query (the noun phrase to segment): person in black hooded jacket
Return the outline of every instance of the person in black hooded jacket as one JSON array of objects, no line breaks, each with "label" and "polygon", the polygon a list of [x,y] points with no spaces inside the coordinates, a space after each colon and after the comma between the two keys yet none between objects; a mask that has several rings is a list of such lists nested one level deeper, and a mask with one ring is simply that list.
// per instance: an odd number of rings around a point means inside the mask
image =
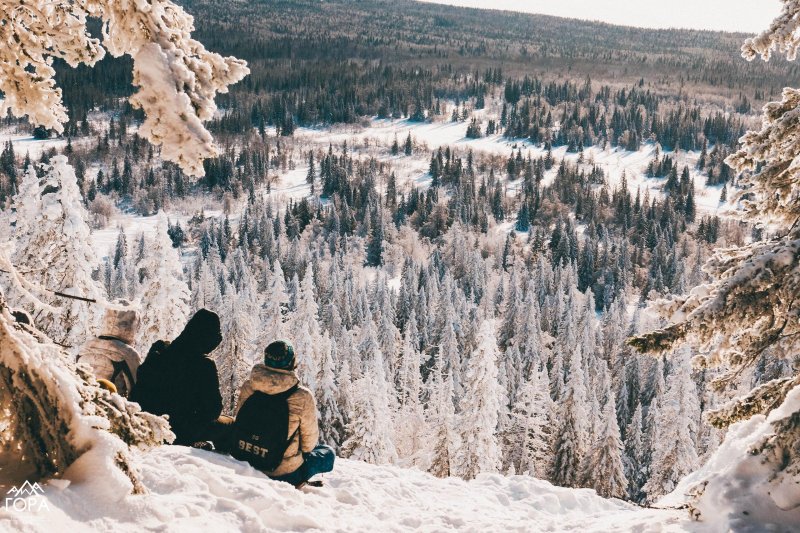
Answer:
[{"label": "person in black hooded jacket", "polygon": [[229,425],[233,421],[228,417],[220,417],[222,406],[217,369],[214,361],[208,356],[221,342],[222,338],[219,318],[217,314],[202,308],[189,321],[180,335],[172,342],[157,341],[151,348],[145,360],[139,368],[136,384],[130,393],[130,400],[137,402],[144,411],[159,415],[168,415],[171,427],[176,436],[175,444],[190,445],[200,441],[213,441],[218,448],[224,448]]}]

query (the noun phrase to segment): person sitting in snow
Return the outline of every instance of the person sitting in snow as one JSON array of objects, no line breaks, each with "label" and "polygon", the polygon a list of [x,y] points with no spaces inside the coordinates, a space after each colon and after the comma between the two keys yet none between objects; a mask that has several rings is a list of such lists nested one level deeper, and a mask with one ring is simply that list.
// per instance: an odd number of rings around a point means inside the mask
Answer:
[{"label": "person sitting in snow", "polygon": [[241,387],[238,399],[237,415],[231,440],[231,454],[237,459],[246,461],[273,479],[286,482],[299,487],[308,482],[314,475],[332,471],[335,458],[334,450],[326,445],[318,445],[319,432],[315,399],[310,390],[299,385],[299,380],[295,371],[296,361],[293,347],[287,341],[275,341],[265,348],[264,355],[264,364],[255,364],[250,376]]},{"label": "person sitting in snow", "polygon": [[171,427],[176,436],[175,444],[190,445],[211,440],[217,448],[225,448],[232,418],[221,416],[222,404],[216,363],[208,356],[221,342],[222,338],[219,318],[217,314],[202,308],[189,321],[180,335],[173,342],[156,341],[138,371],[138,379],[129,398],[139,404],[143,410],[158,415],[168,415]]},{"label": "person sitting in snow", "polygon": [[138,314],[127,301],[121,300],[106,310],[98,337],[87,341],[79,350],[77,362],[89,364],[98,380],[104,380],[113,384],[120,395],[127,397],[135,384],[137,372],[141,361],[140,355],[132,346],[139,324],[139,318]]}]

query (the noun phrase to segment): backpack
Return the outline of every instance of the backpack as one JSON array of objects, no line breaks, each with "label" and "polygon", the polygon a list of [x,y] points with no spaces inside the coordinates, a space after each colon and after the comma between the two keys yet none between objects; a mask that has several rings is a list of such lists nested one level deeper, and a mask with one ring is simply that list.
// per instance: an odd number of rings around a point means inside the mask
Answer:
[{"label": "backpack", "polygon": [[296,432],[287,439],[289,418],[288,398],[299,389],[297,384],[283,393],[271,395],[261,392],[256,392],[248,398],[240,409],[233,427],[231,441],[231,454],[235,459],[247,462],[257,469],[266,472],[273,472],[282,462],[286,450]]}]

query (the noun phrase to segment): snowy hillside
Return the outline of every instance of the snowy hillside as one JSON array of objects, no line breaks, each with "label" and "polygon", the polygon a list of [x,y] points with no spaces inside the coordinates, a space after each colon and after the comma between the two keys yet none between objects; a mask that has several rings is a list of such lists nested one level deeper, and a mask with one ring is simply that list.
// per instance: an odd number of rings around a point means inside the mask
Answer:
[{"label": "snowy hillside", "polygon": [[620,501],[600,498],[592,490],[560,488],[526,476],[484,475],[469,483],[458,479],[439,479],[421,472],[339,459],[334,473],[324,476],[325,487],[298,490],[287,484],[272,481],[245,464],[217,454],[176,446],[164,446],[137,457],[149,495],[124,497],[98,479],[87,486],[68,486],[61,491],[54,483],[43,486],[49,509],[22,514],[0,510],[0,531],[48,532],[61,531],[192,531],[226,532],[309,531],[601,531],[686,531],[691,525],[685,511],[645,510]]}]

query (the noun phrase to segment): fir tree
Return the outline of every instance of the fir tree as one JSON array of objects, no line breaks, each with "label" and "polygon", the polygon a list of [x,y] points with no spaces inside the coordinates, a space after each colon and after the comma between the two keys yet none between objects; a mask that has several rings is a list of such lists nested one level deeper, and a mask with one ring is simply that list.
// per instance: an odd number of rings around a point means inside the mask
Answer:
[{"label": "fir tree", "polygon": [[524,382],[519,393],[517,401],[511,413],[512,421],[513,447],[512,452],[514,458],[511,463],[517,473],[525,473],[541,479],[547,479],[552,470],[553,448],[553,431],[552,426],[555,421],[555,405],[550,397],[549,382],[544,364],[533,370],[531,379]]},{"label": "fir tree", "polygon": [[146,354],[153,343],[158,340],[170,341],[178,335],[188,319],[191,295],[186,284],[183,280],[183,274],[178,251],[174,249],[167,233],[167,219],[162,215],[159,220],[152,242],[148,245],[146,254],[141,264],[148,274],[142,287],[140,300],[141,320],[136,341],[136,347],[140,353]]},{"label": "fir tree", "polygon": [[495,332],[495,321],[486,319],[482,323],[476,340],[477,347],[470,360],[465,376],[464,391],[461,414],[459,418],[462,445],[459,450],[458,474],[465,479],[474,479],[479,473],[499,471],[501,463],[500,447],[497,439],[498,415],[501,408],[501,399],[502,395],[498,381],[497,361],[498,357],[498,350]]},{"label": "fir tree", "polygon": [[552,479],[556,484],[569,487],[579,487],[582,476],[581,468],[587,451],[587,440],[589,436],[589,424],[585,377],[582,370],[580,349],[574,349],[571,355],[565,394],[560,403],[559,418],[562,422],[557,434],[555,445],[556,453],[554,459]]},{"label": "fir tree", "polygon": [[[40,183],[32,167],[26,173],[14,202],[17,215],[16,246],[12,261],[25,275],[26,281],[34,285],[38,303],[16,291],[9,294],[17,306],[33,311],[36,325],[57,343],[72,347],[80,346],[92,334],[102,308],[84,301],[56,296],[53,291],[99,301],[105,299],[102,287],[92,278],[92,271],[100,265],[90,244],[90,231],[87,223],[88,215],[84,207],[74,170],[68,165],[65,156],[55,156],[43,170],[44,176]],[[41,307],[39,302],[52,306]]]},{"label": "fir tree", "polygon": [[604,426],[598,438],[585,460],[584,473],[584,485],[595,489],[599,495],[608,498],[624,498],[627,493],[628,481],[626,477],[622,458],[623,454],[623,447],[612,400],[605,403],[602,417],[604,422]]},{"label": "fir tree", "polygon": [[672,491],[680,479],[697,468],[698,460],[696,445],[697,426],[700,414],[699,402],[695,385],[691,377],[688,356],[684,350],[674,358],[667,389],[658,403],[659,409],[651,442],[652,447],[650,471],[650,477],[643,488],[648,502],[652,502],[657,498]]},{"label": "fir tree", "polygon": [[364,369],[362,374],[353,385],[352,410],[348,432],[349,436],[341,448],[345,456],[373,464],[393,463],[398,459],[394,442],[392,397],[385,375],[383,357],[377,342],[374,322],[368,320],[364,327],[363,337],[359,347],[364,359]]}]

